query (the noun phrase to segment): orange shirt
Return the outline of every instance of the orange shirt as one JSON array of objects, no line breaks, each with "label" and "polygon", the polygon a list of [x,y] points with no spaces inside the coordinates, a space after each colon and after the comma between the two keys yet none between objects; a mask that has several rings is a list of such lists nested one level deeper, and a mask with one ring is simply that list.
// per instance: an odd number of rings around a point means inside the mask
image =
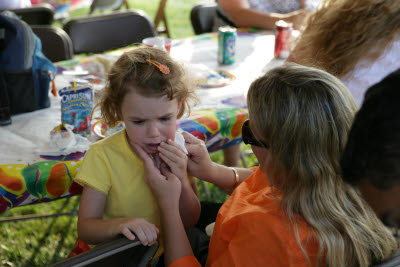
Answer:
[{"label": "orange shirt", "polygon": [[[254,173],[241,184],[224,204],[219,211],[210,243],[208,257],[206,266],[214,267],[227,266],[284,266],[303,267],[307,266],[307,262],[296,241],[292,224],[282,210],[278,200],[272,192],[265,175],[260,169],[256,168]],[[316,255],[318,251],[318,244],[313,237],[312,230],[301,218],[298,223],[299,234],[304,248],[307,252],[312,266],[316,266]],[[169,267],[200,266],[194,256],[185,256],[173,262]]]}]

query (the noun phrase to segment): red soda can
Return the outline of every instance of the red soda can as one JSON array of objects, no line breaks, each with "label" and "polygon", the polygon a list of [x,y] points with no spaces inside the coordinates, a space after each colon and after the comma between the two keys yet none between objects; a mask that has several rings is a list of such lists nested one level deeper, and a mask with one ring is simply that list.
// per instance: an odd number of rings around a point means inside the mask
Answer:
[{"label": "red soda can", "polygon": [[290,52],[290,39],[292,32],[292,24],[286,22],[282,20],[280,20],[275,23],[275,45],[274,54],[275,58],[286,58],[289,56]]}]

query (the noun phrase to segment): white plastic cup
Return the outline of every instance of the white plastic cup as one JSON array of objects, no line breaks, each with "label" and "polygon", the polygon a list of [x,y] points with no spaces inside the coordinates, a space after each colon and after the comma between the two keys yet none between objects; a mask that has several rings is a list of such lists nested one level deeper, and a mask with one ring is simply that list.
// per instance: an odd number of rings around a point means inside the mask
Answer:
[{"label": "white plastic cup", "polygon": [[168,38],[160,37],[159,36],[157,37],[149,37],[142,40],[142,43],[149,47],[153,47],[154,43],[156,39],[157,38],[162,38],[164,41],[165,47],[168,52],[169,53],[170,53],[172,42],[172,40]]}]

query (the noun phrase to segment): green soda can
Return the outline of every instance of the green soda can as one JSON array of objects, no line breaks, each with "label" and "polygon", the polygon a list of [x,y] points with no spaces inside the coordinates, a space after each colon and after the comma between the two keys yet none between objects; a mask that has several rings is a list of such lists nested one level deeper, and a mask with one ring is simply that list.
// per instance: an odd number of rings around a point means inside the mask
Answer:
[{"label": "green soda can", "polygon": [[228,26],[220,26],[218,32],[218,62],[221,64],[227,65],[232,64],[235,62],[235,53],[236,39],[237,33],[236,28]]}]

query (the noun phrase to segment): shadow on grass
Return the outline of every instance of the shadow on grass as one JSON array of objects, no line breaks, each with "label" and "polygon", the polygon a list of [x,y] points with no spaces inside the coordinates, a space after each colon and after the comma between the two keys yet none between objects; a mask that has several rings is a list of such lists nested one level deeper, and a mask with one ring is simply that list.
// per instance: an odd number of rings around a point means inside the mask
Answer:
[{"label": "shadow on grass", "polygon": [[[61,239],[59,241],[55,251],[52,258],[49,263],[50,264],[52,264],[62,260],[64,260],[64,258],[59,255],[60,252],[64,245],[66,238],[68,234],[71,234],[71,227],[73,223],[74,218],[73,216],[69,216],[69,219],[67,225],[60,234],[61,235]],[[77,197],[75,200],[74,206],[76,206],[79,204],[79,200]],[[71,250],[74,248],[72,247],[69,249]]]},{"label": "shadow on grass", "polygon": [[[31,256],[28,260],[27,259],[23,265],[24,266],[33,266],[34,264],[34,260],[36,257],[42,245],[45,244],[45,240],[49,237],[51,230],[56,222],[57,218],[58,217],[52,217],[51,223],[50,224],[47,228],[45,232],[42,236],[38,241],[38,244],[34,249]],[[70,202],[72,198],[68,198],[58,210],[56,210],[56,213],[60,213],[63,212]],[[65,238],[65,234],[63,230],[62,245],[63,243]],[[71,217],[70,221],[71,219],[72,221],[72,215]],[[59,251],[59,249],[56,250]],[[53,258],[55,257],[54,255]]]}]

